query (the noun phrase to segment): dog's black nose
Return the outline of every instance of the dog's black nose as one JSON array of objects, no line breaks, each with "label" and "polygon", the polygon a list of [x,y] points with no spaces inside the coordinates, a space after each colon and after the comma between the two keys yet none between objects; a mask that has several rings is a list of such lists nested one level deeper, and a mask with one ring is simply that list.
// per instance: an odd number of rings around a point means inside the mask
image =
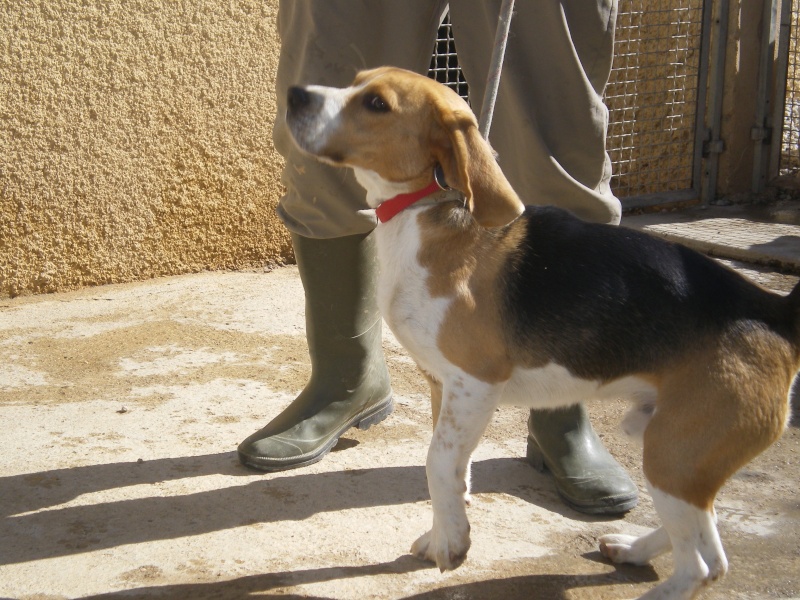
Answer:
[{"label": "dog's black nose", "polygon": [[290,110],[296,110],[304,108],[310,104],[311,96],[304,88],[297,86],[291,86],[288,91],[287,102]]}]

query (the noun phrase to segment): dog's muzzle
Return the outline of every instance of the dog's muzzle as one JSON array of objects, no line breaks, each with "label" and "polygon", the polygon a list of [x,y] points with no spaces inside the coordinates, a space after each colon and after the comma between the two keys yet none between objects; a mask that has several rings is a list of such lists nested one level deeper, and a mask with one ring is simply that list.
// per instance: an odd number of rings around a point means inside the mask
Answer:
[{"label": "dog's muzzle", "polygon": [[332,159],[324,151],[327,137],[330,133],[332,123],[339,108],[335,98],[331,99],[329,94],[323,92],[327,88],[321,88],[319,92],[311,87],[291,86],[287,93],[286,122],[293,138],[300,149],[318,157]]},{"label": "dog's muzzle", "polygon": [[313,104],[312,102],[315,95],[302,87],[297,86],[293,86],[289,88],[287,95],[287,99],[288,113],[295,114],[303,111]]}]

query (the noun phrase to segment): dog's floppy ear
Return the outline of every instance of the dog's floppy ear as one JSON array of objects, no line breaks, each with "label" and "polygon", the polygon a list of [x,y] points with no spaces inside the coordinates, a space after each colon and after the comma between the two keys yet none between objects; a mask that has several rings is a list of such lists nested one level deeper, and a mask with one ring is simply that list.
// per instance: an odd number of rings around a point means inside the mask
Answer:
[{"label": "dog's floppy ear", "polygon": [[465,195],[468,208],[477,222],[484,227],[497,227],[509,224],[524,211],[524,206],[501,171],[489,144],[480,135],[475,118],[467,109],[454,108],[443,103],[434,103],[435,119],[434,130],[432,134],[432,150],[444,173],[447,184]]}]

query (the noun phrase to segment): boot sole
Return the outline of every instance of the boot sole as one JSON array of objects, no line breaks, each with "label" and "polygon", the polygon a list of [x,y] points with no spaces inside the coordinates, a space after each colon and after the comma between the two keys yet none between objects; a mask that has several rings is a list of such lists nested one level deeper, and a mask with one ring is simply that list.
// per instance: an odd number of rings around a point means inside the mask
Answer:
[{"label": "boot sole", "polygon": [[387,398],[363,412],[356,415],[336,431],[329,440],[313,452],[282,460],[248,455],[238,451],[239,460],[244,465],[261,471],[272,472],[288,470],[307,466],[320,461],[335,447],[339,440],[340,436],[353,427],[364,430],[386,419],[394,411],[394,402],[391,393]]}]

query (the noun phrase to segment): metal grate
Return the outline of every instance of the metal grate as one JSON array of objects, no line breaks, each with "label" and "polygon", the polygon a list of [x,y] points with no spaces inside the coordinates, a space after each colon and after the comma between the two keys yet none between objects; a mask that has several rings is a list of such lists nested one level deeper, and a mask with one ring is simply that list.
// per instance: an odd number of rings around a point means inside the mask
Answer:
[{"label": "metal grate", "polygon": [[468,100],[468,86],[459,65],[452,28],[448,11],[445,16],[438,30],[431,59],[428,76],[456,91],[461,97]]},{"label": "metal grate", "polygon": [[[612,161],[612,189],[619,198],[686,190],[693,187],[694,146],[703,0],[620,0],[616,34],[614,65],[605,97],[609,110],[608,151]],[[428,76],[454,88],[463,97],[467,96],[468,88],[459,67],[448,15],[439,30]]]},{"label": "metal grate", "polygon": [[800,14],[800,0],[792,0],[788,61],[785,98],[783,116],[783,125],[779,165],[779,175],[791,175],[800,171]]},{"label": "metal grate", "polygon": [[687,190],[693,187],[694,146],[696,124],[703,0],[620,0],[616,32],[614,65],[605,96],[610,115],[607,146],[613,167],[612,188],[620,198]]}]

